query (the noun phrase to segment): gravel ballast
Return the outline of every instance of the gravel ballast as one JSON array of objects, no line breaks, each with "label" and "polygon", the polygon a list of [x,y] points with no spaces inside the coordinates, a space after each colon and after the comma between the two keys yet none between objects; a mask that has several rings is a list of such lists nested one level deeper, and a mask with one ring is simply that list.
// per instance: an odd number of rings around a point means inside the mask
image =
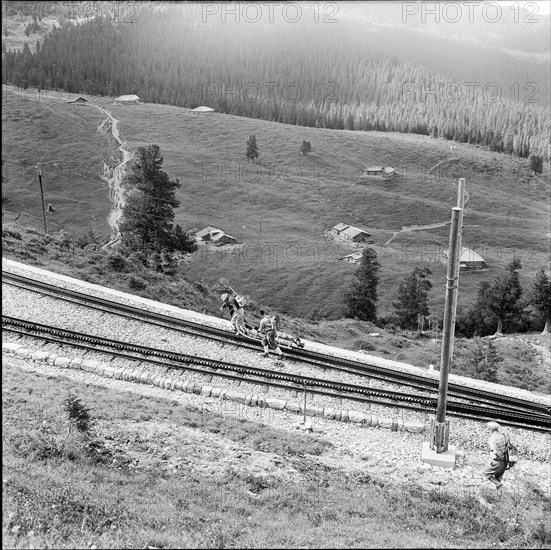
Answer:
[{"label": "gravel ballast", "polygon": [[[450,443],[458,448],[457,467],[453,470],[442,470],[422,463],[419,458],[421,444],[428,439],[426,415],[382,407],[370,407],[344,400],[338,403],[326,397],[308,396],[308,406],[352,410],[371,416],[391,418],[391,428],[395,420],[425,423],[424,433],[414,433],[333,420],[317,416],[307,417],[315,433],[327,438],[335,445],[334,458],[348,456],[355,467],[372,467],[402,483],[406,479],[430,483],[431,479],[446,485],[476,486],[482,482],[481,471],[487,462],[486,440],[487,434],[482,423],[460,419],[450,418]],[[258,353],[232,345],[224,345],[198,337],[192,337],[173,331],[67,303],[3,284],[3,313],[11,316],[130,342],[265,368],[273,368],[273,359],[263,359]],[[88,383],[93,382],[147,395],[168,397],[182,404],[190,403],[210,409],[223,408],[235,409],[247,419],[266,423],[282,429],[299,429],[303,414],[289,411],[243,405],[214,397],[118,379],[108,378],[77,368],[65,368],[11,354],[5,358],[20,368],[56,376],[62,376]],[[531,478],[551,494],[551,435],[517,429],[507,429],[520,451],[522,460],[514,471],[507,474],[507,482],[517,486],[524,477]],[[229,322],[213,317],[186,311],[121,293],[118,302],[128,300],[129,304],[179,316],[214,326],[230,328]],[[189,375],[181,376],[201,387],[210,386],[247,394],[260,394],[261,390],[256,385],[223,383],[221,378]],[[3,269],[59,285],[61,276],[3,260]],[[290,360],[284,368],[302,374],[357,383],[357,377],[328,371],[324,373]],[[307,342],[307,347],[336,355],[370,362],[386,360]],[[269,389],[265,397],[302,405],[302,394],[291,395],[288,391]],[[52,345],[44,346],[34,343],[34,349],[75,359],[81,353]],[[532,396],[527,392],[499,386],[507,393],[546,403],[546,398]],[[84,284],[88,293],[113,299],[113,291],[105,291],[95,285]],[[32,348],[31,339],[18,339],[5,333],[2,340]],[[84,287],[77,281],[65,277],[60,286],[82,291]],[[109,362],[104,355],[99,353],[85,357],[102,362]],[[128,368],[150,371],[150,367],[124,364]],[[472,381],[473,385],[487,389],[489,385]],[[110,366],[121,367],[117,360],[112,360]],[[397,368],[421,370],[411,365]],[[156,376],[166,375],[160,367]]]}]

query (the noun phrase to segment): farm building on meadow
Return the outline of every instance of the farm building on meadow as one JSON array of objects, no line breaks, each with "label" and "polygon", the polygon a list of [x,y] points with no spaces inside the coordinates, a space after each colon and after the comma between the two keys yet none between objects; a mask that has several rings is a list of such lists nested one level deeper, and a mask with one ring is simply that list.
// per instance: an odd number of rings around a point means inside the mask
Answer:
[{"label": "farm building on meadow", "polygon": [[205,106],[200,106],[198,107],[190,110],[190,113],[197,114],[211,114],[216,111],[215,110],[215,109]]},{"label": "farm building on meadow", "polygon": [[391,167],[375,166],[367,167],[364,173],[364,176],[369,176],[386,177],[384,178],[392,177],[395,173],[395,169]]},{"label": "farm building on meadow", "polygon": [[223,231],[219,229],[209,226],[196,233],[196,239],[202,241],[210,241],[218,234],[223,234]]},{"label": "farm building on meadow", "polygon": [[236,244],[237,240],[233,237],[227,234],[223,231],[219,229],[209,226],[200,231],[195,234],[197,241],[210,242],[216,246],[221,246],[227,244]]},{"label": "farm building on meadow", "polygon": [[371,236],[367,232],[355,227],[350,226],[340,232],[340,235],[346,239],[355,242],[365,242]]},{"label": "farm building on meadow", "polygon": [[230,244],[237,244],[237,239],[225,233],[220,233],[211,238],[211,242],[216,246],[220,246]]},{"label": "farm building on meadow", "polygon": [[340,235],[341,232],[345,229],[349,227],[348,225],[341,223],[339,223],[332,228],[332,232],[336,235]]},{"label": "farm building on meadow", "polygon": [[[459,263],[459,267],[464,269],[471,268],[481,268],[486,267],[486,262],[483,257],[474,251],[465,247],[461,247],[461,251]],[[448,251],[444,249],[443,255],[444,259],[448,260]]]},{"label": "farm building on meadow", "polygon": [[355,252],[339,259],[339,261],[344,261],[350,263],[359,263],[361,262],[362,254],[361,252]]},{"label": "farm building on meadow", "polygon": [[89,101],[82,97],[79,97],[74,100],[67,102],[70,104],[83,105],[87,105]]},{"label": "farm building on meadow", "polygon": [[139,102],[139,97],[136,95],[122,95],[115,99],[115,103],[127,105],[128,104],[138,104]]},{"label": "farm building on meadow", "polygon": [[340,223],[332,227],[331,232],[335,235],[340,237],[346,240],[350,240],[354,242],[366,242],[371,235],[364,231],[360,229],[343,223]]}]

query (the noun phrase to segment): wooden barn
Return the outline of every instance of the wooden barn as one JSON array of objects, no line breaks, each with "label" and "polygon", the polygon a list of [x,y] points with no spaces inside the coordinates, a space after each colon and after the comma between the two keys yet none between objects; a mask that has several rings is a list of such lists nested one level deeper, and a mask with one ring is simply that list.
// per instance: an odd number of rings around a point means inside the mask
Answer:
[{"label": "wooden barn", "polygon": [[[461,247],[461,251],[459,263],[459,267],[462,269],[478,269],[486,267],[486,262],[484,258],[474,251],[465,247]],[[448,251],[444,249],[443,255],[446,262],[448,258]]]},{"label": "wooden barn", "polygon": [[122,95],[115,99],[115,103],[120,104],[127,105],[134,104],[138,104],[140,99],[137,95]]},{"label": "wooden barn", "polygon": [[341,258],[339,258],[339,261],[343,261],[356,264],[361,262],[362,254],[361,252],[357,252],[350,254]]},{"label": "wooden barn", "polygon": [[336,235],[340,235],[342,231],[348,228],[350,226],[343,223],[340,223],[332,227],[332,233]]},{"label": "wooden barn", "polygon": [[364,231],[358,228],[350,226],[345,229],[341,231],[340,235],[344,238],[351,241],[356,243],[361,242],[366,242],[371,235]]},{"label": "wooden barn", "polygon": [[198,107],[190,110],[190,113],[194,115],[200,115],[211,114],[215,112],[215,109],[205,106],[200,106]]},{"label": "wooden barn", "polygon": [[364,176],[369,176],[389,178],[395,174],[395,169],[391,167],[377,166],[373,166],[371,167],[367,167],[364,173]]},{"label": "wooden barn", "polygon": [[220,246],[230,244],[237,244],[237,239],[227,234],[223,233],[219,234],[216,234],[213,238],[212,236],[211,242],[216,246]]},{"label": "wooden barn", "polygon": [[225,234],[222,230],[209,226],[195,234],[197,240],[202,241],[212,241],[215,236],[221,234]]},{"label": "wooden barn", "polygon": [[82,97],[79,97],[74,100],[68,102],[68,104],[82,105],[83,106],[88,104],[88,100]]}]

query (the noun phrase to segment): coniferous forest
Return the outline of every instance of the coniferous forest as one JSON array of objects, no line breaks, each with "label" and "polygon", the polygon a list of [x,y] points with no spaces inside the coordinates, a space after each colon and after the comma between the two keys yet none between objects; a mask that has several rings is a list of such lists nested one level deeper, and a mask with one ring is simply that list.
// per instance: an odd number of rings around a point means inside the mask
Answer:
[{"label": "coniferous forest", "polygon": [[78,24],[67,19],[32,50],[26,45],[22,51],[3,51],[2,80],[24,89],[30,87],[109,96],[137,93],[142,101],[193,108],[204,104],[225,113],[303,126],[337,129],[389,131],[422,134],[478,145],[524,158],[537,154],[548,161],[551,120],[549,109],[549,67],[536,61],[509,57],[495,49],[444,40],[405,28],[387,28],[343,18],[338,25],[320,25],[306,18],[293,25],[259,21],[256,25],[213,17],[205,21],[200,6],[177,5],[143,6],[132,25],[102,15]]}]

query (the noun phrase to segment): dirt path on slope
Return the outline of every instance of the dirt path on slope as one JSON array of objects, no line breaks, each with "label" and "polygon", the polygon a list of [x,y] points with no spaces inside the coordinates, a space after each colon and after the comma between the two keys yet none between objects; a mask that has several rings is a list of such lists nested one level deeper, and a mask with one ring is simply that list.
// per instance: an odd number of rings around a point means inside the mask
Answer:
[{"label": "dirt path on slope", "polygon": [[[390,244],[396,237],[402,233],[407,232],[422,230],[428,230],[446,226],[451,224],[451,220],[424,225],[419,225],[403,226],[401,230],[394,232],[392,236],[383,244],[390,248]],[[443,161],[439,163],[430,169],[429,173],[437,167],[443,163],[458,160],[454,158],[447,161]],[[469,194],[465,189],[465,195],[464,208],[468,202],[470,198]],[[457,184],[454,182],[451,183],[457,188]],[[465,216],[465,207],[463,213]]]},{"label": "dirt path on slope", "polygon": [[110,194],[110,198],[113,204],[111,212],[108,218],[108,222],[112,231],[110,241],[102,248],[109,248],[119,241],[120,237],[119,224],[125,202],[124,190],[122,186],[127,164],[133,156],[133,152],[128,150],[120,138],[118,127],[118,119],[114,118],[111,113],[99,106],[93,105],[108,117],[102,121],[98,127],[98,131],[108,132],[110,129],[112,135],[118,143],[122,156],[122,160],[112,167],[105,163],[103,167],[103,179],[108,183]]},{"label": "dirt path on slope", "polygon": [[[103,248],[110,247],[120,240],[119,224],[125,202],[124,191],[121,184],[124,178],[126,166],[133,156],[133,152],[127,148],[120,138],[118,127],[119,122],[108,110],[89,102],[90,106],[98,109],[107,117],[98,125],[97,130],[108,134],[109,130],[116,141],[122,154],[122,160],[113,167],[104,162],[102,178],[108,183],[110,198],[113,205],[111,212],[107,220],[111,230],[111,239]],[[24,92],[12,85],[3,85],[3,90],[22,97],[33,94],[39,99],[41,106],[53,112],[52,108],[47,104],[51,102],[61,106],[76,97],[75,93],[57,92],[53,95],[49,95],[47,90],[42,94],[36,95],[38,91],[33,88],[29,89]],[[85,121],[75,113],[55,111],[56,115],[60,116],[70,123],[75,119]]]}]

